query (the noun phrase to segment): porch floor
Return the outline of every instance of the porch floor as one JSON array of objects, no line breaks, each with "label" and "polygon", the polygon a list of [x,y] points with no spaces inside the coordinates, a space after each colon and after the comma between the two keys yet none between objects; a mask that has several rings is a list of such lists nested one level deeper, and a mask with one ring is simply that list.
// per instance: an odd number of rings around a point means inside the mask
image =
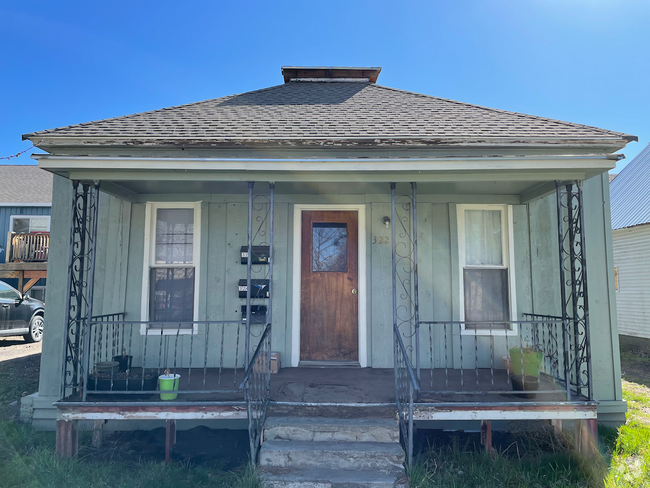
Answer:
[{"label": "porch floor", "polygon": [[[271,375],[271,401],[282,403],[304,403],[395,404],[394,383],[394,370],[390,368],[299,368],[282,368],[279,373]],[[515,393],[505,370],[480,369],[476,370],[448,370],[440,369],[428,370],[422,369],[421,374],[421,384],[422,394],[419,401],[423,403],[452,403],[456,402],[475,403],[519,402],[566,402],[566,393],[549,376],[541,375],[539,382],[539,393],[524,395]],[[209,368],[204,373],[203,369],[178,369],[174,371],[181,375],[178,398],[173,402],[244,402],[243,392],[235,391],[241,382],[244,372],[240,370]],[[87,402],[134,402],[141,403],[160,402],[159,395],[134,392],[130,394],[106,393],[99,391],[88,391]],[[232,390],[224,393],[183,393],[183,391],[222,389]],[[70,397],[69,401],[80,401]]]}]

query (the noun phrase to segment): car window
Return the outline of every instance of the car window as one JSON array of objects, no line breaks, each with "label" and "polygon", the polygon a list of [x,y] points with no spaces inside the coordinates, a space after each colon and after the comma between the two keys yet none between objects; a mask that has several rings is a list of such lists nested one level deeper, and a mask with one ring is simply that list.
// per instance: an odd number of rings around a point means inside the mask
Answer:
[{"label": "car window", "polygon": [[14,300],[19,297],[16,291],[7,285],[1,282],[0,283],[0,299],[5,299]]}]

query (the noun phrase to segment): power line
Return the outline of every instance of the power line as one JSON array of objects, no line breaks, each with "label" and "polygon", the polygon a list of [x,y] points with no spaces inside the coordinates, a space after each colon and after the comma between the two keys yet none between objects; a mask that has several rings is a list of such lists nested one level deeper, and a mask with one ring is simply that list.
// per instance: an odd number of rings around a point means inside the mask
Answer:
[{"label": "power line", "polygon": [[16,158],[27,152],[31,150],[36,146],[33,145],[27,149],[12,155],[1,157],[0,156],[0,160],[9,160],[15,158]]}]

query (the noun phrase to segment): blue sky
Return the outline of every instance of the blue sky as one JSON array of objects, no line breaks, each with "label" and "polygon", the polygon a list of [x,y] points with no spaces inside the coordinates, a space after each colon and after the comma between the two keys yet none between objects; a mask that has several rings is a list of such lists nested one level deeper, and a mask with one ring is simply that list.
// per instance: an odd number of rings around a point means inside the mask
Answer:
[{"label": "blue sky", "polygon": [[[31,144],[20,141],[23,133],[144,111],[237,93],[282,83],[281,65],[382,66],[379,84],[487,106],[581,123],[637,135],[640,143],[632,143],[623,151],[629,159],[618,165],[617,171],[650,142],[650,2],[646,0],[548,0],[313,1],[167,2],[123,1],[97,2],[5,0],[0,4],[0,157],[26,150]],[[2,163],[33,164],[28,154]]]}]

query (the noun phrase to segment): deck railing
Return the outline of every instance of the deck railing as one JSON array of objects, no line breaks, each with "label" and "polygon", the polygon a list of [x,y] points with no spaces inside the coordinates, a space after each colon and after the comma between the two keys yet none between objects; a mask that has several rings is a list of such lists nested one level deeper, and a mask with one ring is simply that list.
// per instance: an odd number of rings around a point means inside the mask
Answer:
[{"label": "deck railing", "polygon": [[566,384],[567,369],[572,367],[564,360],[564,351],[573,349],[562,318],[553,316],[524,314],[525,321],[491,322],[436,321],[420,321],[418,329],[420,348],[420,387],[423,394],[452,395],[470,394],[475,395],[509,394],[529,396],[533,390],[536,395],[563,393],[567,398],[578,393]]},{"label": "deck railing", "polygon": [[[233,394],[240,393],[245,371],[245,346],[246,324],[242,321],[203,321],[181,322],[124,321],[122,313],[95,317],[90,322],[90,332],[84,394],[84,401],[87,394],[122,395],[170,393],[159,388],[158,377],[166,372],[180,375],[177,395]],[[264,336],[260,331],[257,342],[251,333],[252,347],[256,349],[258,340],[263,342]]]},{"label": "deck railing", "polygon": [[7,262],[40,262],[48,260],[49,248],[49,234],[30,233],[26,234],[19,234],[10,232],[8,241],[9,243],[7,257]]},{"label": "deck railing", "polygon": [[411,470],[413,458],[413,437],[414,433],[413,424],[413,407],[414,399],[420,387],[409,358],[398,328],[394,327],[394,358],[395,380],[395,394],[402,447],[403,447],[406,455],[406,461],[407,473]]},{"label": "deck railing", "polygon": [[266,324],[264,331],[252,356],[241,383],[240,387],[244,392],[247,405],[248,415],[250,448],[252,464],[256,464],[258,454],[262,441],[262,437],[270,396],[271,366],[271,324]]}]

